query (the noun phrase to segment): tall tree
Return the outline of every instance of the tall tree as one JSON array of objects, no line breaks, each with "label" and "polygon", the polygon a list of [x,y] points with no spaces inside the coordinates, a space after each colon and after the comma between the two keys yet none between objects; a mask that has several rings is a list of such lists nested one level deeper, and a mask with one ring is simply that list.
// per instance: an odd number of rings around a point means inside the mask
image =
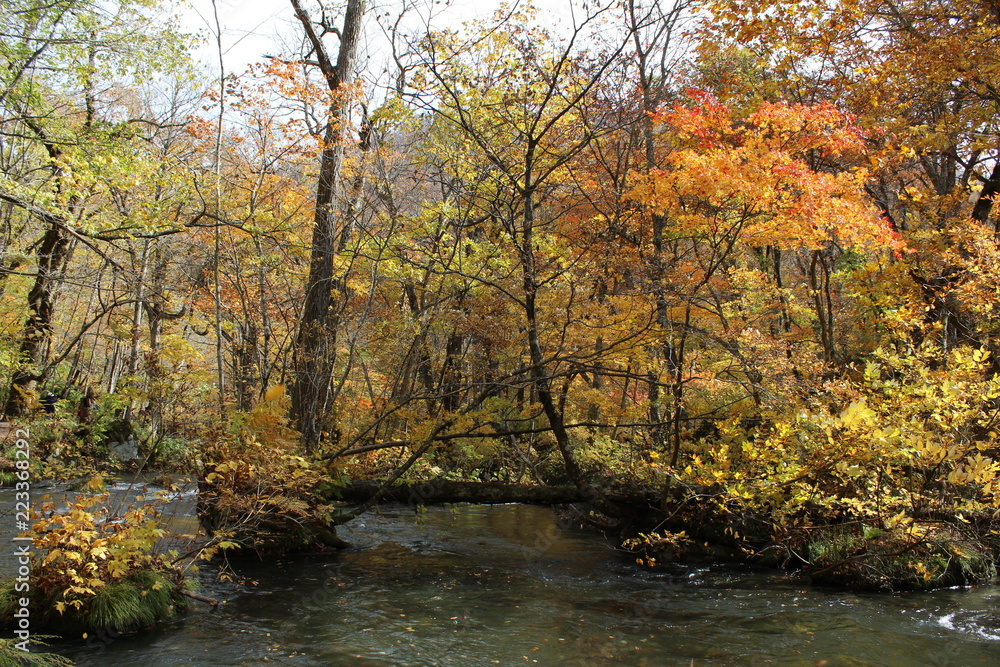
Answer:
[{"label": "tall tree", "polygon": [[[687,18],[692,0],[654,0],[648,3],[637,0],[628,0],[625,4],[625,24],[632,43],[641,98],[641,113],[640,119],[643,171],[658,167],[652,116],[671,93],[681,66],[685,43],[680,28]],[[661,372],[658,363],[648,368],[649,414],[655,445],[663,446],[666,434],[660,424],[670,421],[675,452],[679,445],[684,390],[683,361],[688,335],[688,321],[676,322],[669,316],[665,284],[668,259],[667,227],[670,222],[661,211],[653,211],[650,216],[652,250],[647,253],[653,293],[656,300],[656,318],[660,336],[654,361],[665,362],[670,379],[670,415],[662,415],[660,394]]]},{"label": "tall tree", "polygon": [[[909,285],[922,295],[922,315],[911,323],[913,341],[935,338],[945,349],[960,344],[975,344],[995,337],[992,322],[997,314],[967,298],[970,292],[995,290],[988,273],[968,269],[977,253],[1000,237],[1000,222],[993,203],[1000,188],[1000,124],[1000,84],[994,64],[1000,37],[1000,12],[995,3],[978,0],[903,0],[853,0],[849,2],[760,3],[718,2],[713,25],[705,31],[710,43],[729,40],[748,45],[770,63],[788,94],[805,100],[828,99],[858,114],[861,123],[873,130],[870,141],[881,148],[869,191],[893,226],[908,239],[912,251],[904,259]],[[903,306],[902,289],[893,301]]]},{"label": "tall tree", "polygon": [[[356,55],[361,38],[366,0],[348,0],[341,28],[328,24],[325,13],[316,23],[298,0],[290,1],[307,38],[310,49],[307,59],[313,59],[325,81],[330,94],[326,115],[317,187],[309,274],[295,348],[296,371],[292,391],[292,415],[307,451],[315,450],[322,437],[328,412],[336,347],[337,316],[333,301],[335,286],[333,261],[335,254],[349,238],[349,222],[340,216],[339,198],[343,191],[342,176],[345,136],[353,103],[351,86],[356,74]],[[331,58],[324,39],[330,33],[340,38],[336,59]]]}]

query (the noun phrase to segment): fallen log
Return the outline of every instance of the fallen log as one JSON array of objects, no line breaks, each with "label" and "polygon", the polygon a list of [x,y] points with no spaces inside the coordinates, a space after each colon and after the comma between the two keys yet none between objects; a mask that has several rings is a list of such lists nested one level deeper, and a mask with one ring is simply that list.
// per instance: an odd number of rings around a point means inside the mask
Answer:
[{"label": "fallen log", "polygon": [[[516,503],[547,506],[590,502],[595,495],[571,485],[559,486],[548,486],[500,483],[496,482],[471,482],[448,480],[432,480],[424,482],[394,485],[382,492],[382,500],[413,505],[425,505],[459,503],[492,504]],[[333,490],[332,498],[349,503],[361,503],[370,499],[380,488],[380,482],[367,480],[358,480]],[[656,508],[659,502],[658,494],[653,491],[638,490],[627,494],[604,493],[606,497],[618,504],[639,508]]]}]

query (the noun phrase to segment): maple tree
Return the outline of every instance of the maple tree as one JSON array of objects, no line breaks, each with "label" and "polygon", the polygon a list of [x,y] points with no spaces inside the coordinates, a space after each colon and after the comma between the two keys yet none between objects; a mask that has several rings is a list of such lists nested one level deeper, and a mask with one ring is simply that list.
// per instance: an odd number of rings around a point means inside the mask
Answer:
[{"label": "maple tree", "polygon": [[[672,150],[666,155],[664,168],[655,168],[637,182],[633,196],[663,218],[664,247],[671,249],[671,264],[659,275],[670,346],[662,365],[670,380],[671,438],[667,463],[672,468],[679,465],[688,422],[743,414],[754,417],[793,397],[804,375],[787,360],[818,347],[817,371],[822,359],[832,360],[834,344],[827,307],[815,282],[816,258],[835,247],[837,251],[876,252],[896,242],[865,194],[866,170],[857,167],[834,173],[813,168],[810,158],[818,154],[832,160],[863,148],[863,134],[848,117],[827,105],[806,106],[765,103],[736,123],[729,108],[702,91],[691,91],[688,104],[679,103],[658,115],[658,121],[668,126]],[[780,253],[806,253],[813,258],[799,285],[777,271]],[[808,306],[796,306],[799,298],[812,294],[813,313],[802,313]],[[821,340],[809,342],[810,319]]]},{"label": "maple tree", "polygon": [[1000,173],[997,169],[996,82],[991,69],[973,65],[991,60],[1000,26],[995,7],[979,2],[870,2],[776,4],[774,17],[765,5],[752,8],[722,3],[715,5],[726,35],[763,53],[781,53],[768,59],[794,95],[823,96],[857,113],[861,124],[872,129],[874,179],[868,190],[897,231],[905,236],[913,252],[905,256],[907,276],[930,309],[914,325],[913,335],[938,337],[944,346],[985,343],[991,336],[981,305],[962,298],[984,277],[962,269],[963,261],[953,262],[954,253],[976,252],[981,243],[969,242],[965,229],[981,229],[976,237],[996,236],[992,202],[1000,186]]}]

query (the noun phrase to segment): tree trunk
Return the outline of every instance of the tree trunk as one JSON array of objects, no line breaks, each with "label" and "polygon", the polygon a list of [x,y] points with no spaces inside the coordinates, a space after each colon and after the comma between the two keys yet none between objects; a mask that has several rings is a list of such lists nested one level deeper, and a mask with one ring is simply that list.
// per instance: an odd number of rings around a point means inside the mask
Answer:
[{"label": "tree trunk", "polygon": [[340,236],[337,229],[337,203],[344,152],[343,137],[350,110],[350,100],[344,88],[354,75],[356,50],[360,37],[366,0],[348,0],[343,23],[339,53],[335,64],[331,61],[311,19],[298,0],[291,0],[291,4],[312,46],[314,55],[333,95],[328,111],[316,197],[310,267],[303,309],[299,323],[295,352],[295,376],[291,394],[293,419],[302,436],[304,449],[311,454],[322,438],[324,417],[327,412],[336,347],[337,315],[333,308],[333,259]]},{"label": "tree trunk", "polygon": [[[836,357],[836,352],[833,331],[833,313],[831,300],[829,268],[821,250],[813,251],[809,267],[809,283],[814,303],[820,337],[824,352],[824,361],[833,362]],[[821,269],[822,276],[818,275],[817,266]]]},{"label": "tree trunk", "polygon": [[38,250],[38,266],[35,281],[28,295],[29,316],[26,321],[19,350],[22,360],[29,367],[18,369],[13,375],[5,413],[9,416],[24,416],[29,409],[25,393],[36,382],[42,379],[40,371],[51,336],[55,297],[55,292],[60,276],[72,253],[71,240],[60,225],[52,223],[45,233]]}]

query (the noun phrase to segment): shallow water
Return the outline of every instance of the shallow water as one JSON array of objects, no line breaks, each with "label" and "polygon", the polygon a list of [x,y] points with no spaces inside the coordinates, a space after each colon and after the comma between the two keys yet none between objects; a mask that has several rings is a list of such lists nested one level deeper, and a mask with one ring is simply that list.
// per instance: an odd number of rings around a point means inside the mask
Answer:
[{"label": "shallow water", "polygon": [[282,558],[275,562],[238,561],[232,567],[252,583],[240,588],[214,581],[206,569],[203,593],[227,601],[217,611],[195,602],[187,616],[134,637],[90,637],[86,644],[62,645],[58,650],[84,666],[249,665],[525,665],[780,665],[1000,665],[1000,588],[994,587],[896,595],[856,594],[812,588],[794,583],[778,573],[741,566],[674,566],[658,573],[644,570],[610,547],[600,534],[563,527],[549,509],[511,505],[432,508],[416,513],[410,508],[387,506],[339,530],[355,547],[342,553]]}]

